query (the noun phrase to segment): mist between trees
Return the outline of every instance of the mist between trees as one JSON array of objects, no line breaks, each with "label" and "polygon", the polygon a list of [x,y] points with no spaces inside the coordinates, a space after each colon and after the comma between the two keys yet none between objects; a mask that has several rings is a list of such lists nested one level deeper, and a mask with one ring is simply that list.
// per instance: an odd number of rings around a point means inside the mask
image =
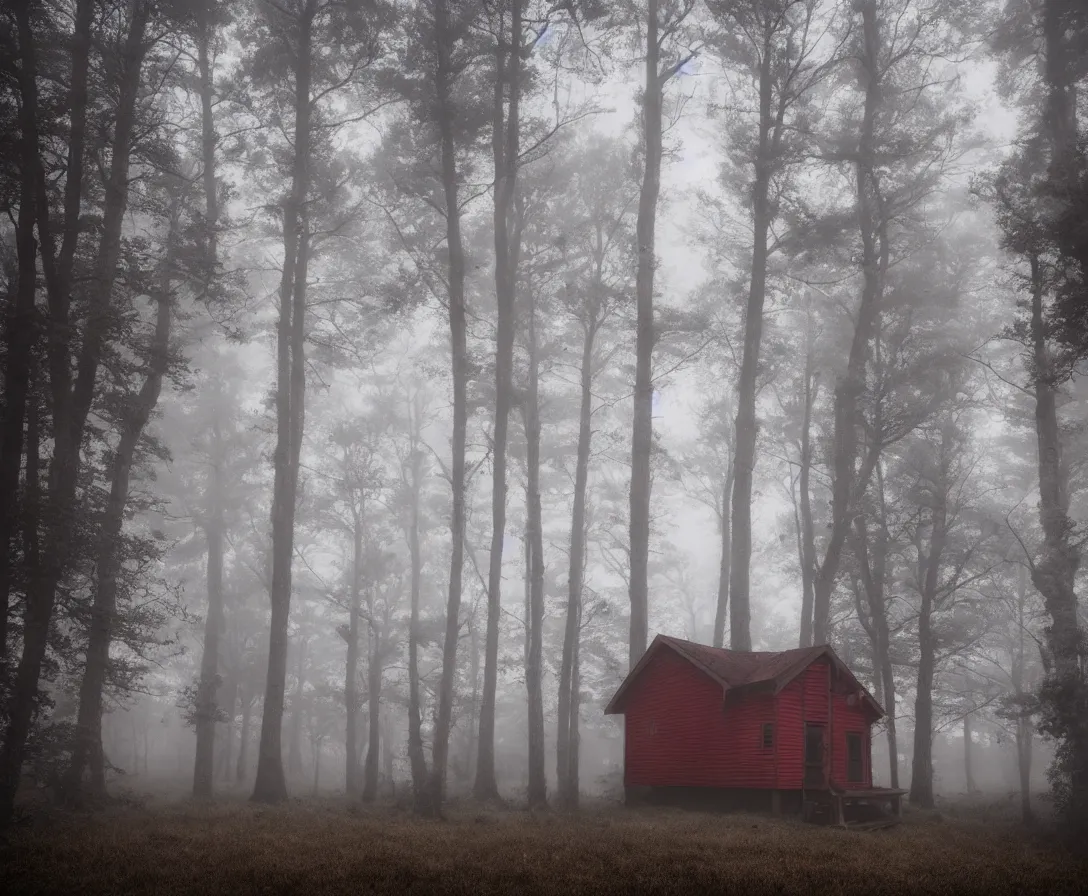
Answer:
[{"label": "mist between trees", "polygon": [[600,710],[657,631],[743,651],[830,643],[888,711],[874,760],[878,778],[927,808],[943,790],[1019,792],[1026,821],[1045,767],[1059,816],[1074,827],[1088,818],[1088,679],[1081,563],[1085,509],[1084,355],[1088,352],[1088,168],[1083,121],[1088,71],[1088,11],[1075,0],[567,0],[234,0],[11,0],[0,14],[0,161],[3,427],[0,433],[0,822],[35,791],[78,807],[120,788],[182,786],[200,798],[243,789],[259,802],[339,789],[368,801],[398,793],[427,815],[457,795],[566,806],[619,787],[622,733]]}]

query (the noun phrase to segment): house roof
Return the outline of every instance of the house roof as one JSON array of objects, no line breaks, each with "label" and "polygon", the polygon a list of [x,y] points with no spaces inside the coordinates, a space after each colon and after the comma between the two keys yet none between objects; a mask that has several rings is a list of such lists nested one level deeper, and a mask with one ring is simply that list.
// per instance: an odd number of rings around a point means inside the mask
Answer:
[{"label": "house roof", "polygon": [[652,656],[662,649],[670,649],[694,665],[721,685],[724,692],[760,687],[771,688],[776,694],[818,659],[826,657],[841,675],[845,675],[867,699],[879,717],[884,715],[884,711],[828,645],[774,652],[762,651],[744,652],[712,647],[659,634],[643,656],[627,676],[605,709],[605,714],[623,713],[623,698],[632,682],[637,678]]}]

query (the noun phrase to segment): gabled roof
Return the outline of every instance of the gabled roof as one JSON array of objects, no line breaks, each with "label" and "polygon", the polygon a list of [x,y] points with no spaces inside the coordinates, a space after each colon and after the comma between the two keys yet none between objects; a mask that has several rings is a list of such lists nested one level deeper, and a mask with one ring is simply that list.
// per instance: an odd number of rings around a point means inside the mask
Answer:
[{"label": "gabled roof", "polygon": [[637,678],[652,656],[663,649],[670,649],[699,669],[722,686],[724,692],[760,687],[768,688],[777,693],[817,660],[826,657],[841,675],[846,676],[865,696],[879,717],[885,712],[836,655],[830,646],[826,645],[775,652],[760,651],[744,652],[712,647],[658,634],[643,656],[627,676],[605,709],[605,714],[621,713],[624,697],[629,687]]}]

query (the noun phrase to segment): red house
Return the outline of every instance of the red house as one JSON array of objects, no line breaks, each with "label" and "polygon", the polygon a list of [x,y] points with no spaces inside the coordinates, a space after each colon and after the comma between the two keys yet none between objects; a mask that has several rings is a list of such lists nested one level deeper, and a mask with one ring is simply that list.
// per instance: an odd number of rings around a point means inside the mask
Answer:
[{"label": "red house", "polygon": [[775,652],[735,652],[659,635],[623,682],[604,712],[625,716],[624,781],[628,801],[690,799],[782,811],[804,811],[808,818],[823,816],[840,823],[860,805],[888,803],[897,817],[902,791],[872,787],[871,727],[885,712],[828,645]]}]

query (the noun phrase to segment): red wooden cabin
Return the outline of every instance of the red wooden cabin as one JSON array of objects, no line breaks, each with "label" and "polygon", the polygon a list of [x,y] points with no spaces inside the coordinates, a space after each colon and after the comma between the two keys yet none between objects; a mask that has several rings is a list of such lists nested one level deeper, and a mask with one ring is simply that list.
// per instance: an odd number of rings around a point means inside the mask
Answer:
[{"label": "red wooden cabin", "polygon": [[871,764],[871,725],[884,715],[883,710],[828,645],[775,652],[736,652],[658,635],[604,710],[606,714],[625,715],[624,785],[628,800],[682,798],[782,811],[829,812],[833,820],[845,821],[844,803],[889,801],[897,814],[901,792],[873,788]]}]

